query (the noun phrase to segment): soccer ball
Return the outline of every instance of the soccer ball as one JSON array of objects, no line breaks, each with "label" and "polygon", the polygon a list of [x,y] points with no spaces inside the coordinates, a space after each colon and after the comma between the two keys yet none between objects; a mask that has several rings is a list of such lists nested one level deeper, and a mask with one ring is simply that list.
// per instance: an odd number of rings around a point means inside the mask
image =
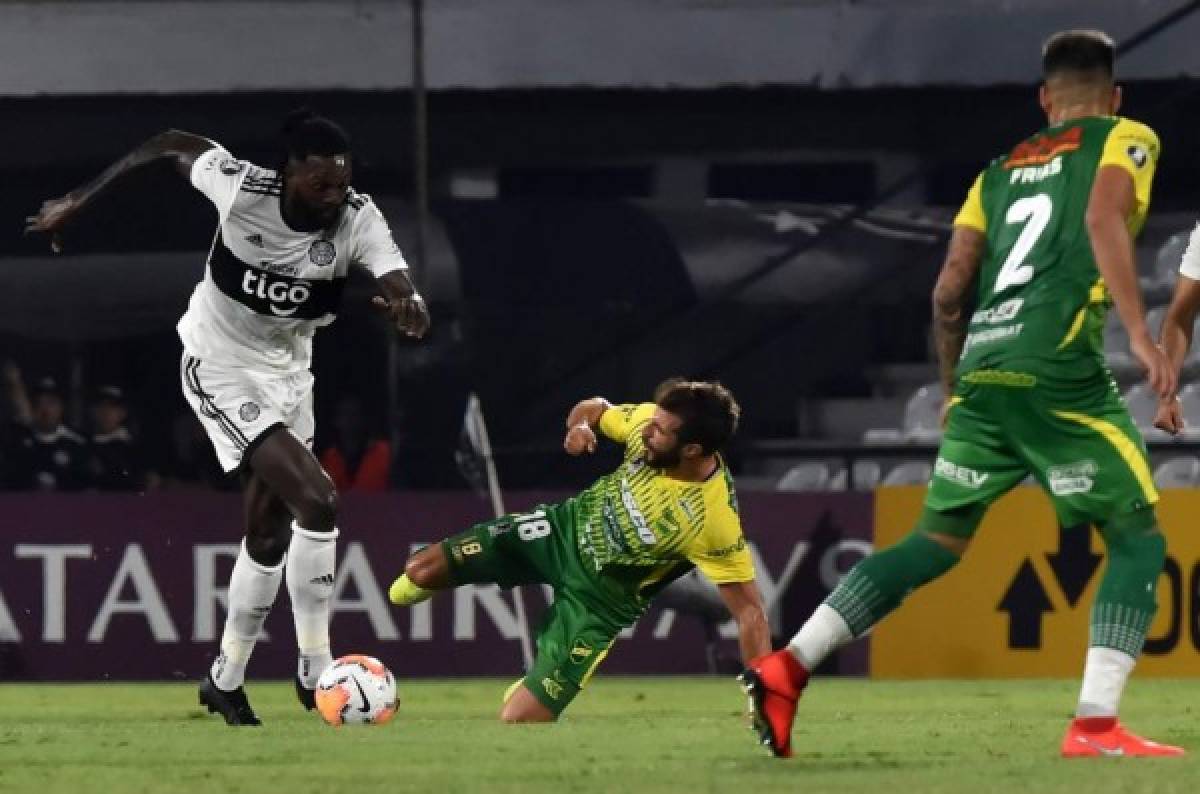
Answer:
[{"label": "soccer ball", "polygon": [[389,721],[395,713],[397,700],[394,676],[379,660],[367,655],[345,655],[338,659],[320,675],[316,686],[315,697],[317,710],[326,723],[335,726],[347,724],[383,724]]}]

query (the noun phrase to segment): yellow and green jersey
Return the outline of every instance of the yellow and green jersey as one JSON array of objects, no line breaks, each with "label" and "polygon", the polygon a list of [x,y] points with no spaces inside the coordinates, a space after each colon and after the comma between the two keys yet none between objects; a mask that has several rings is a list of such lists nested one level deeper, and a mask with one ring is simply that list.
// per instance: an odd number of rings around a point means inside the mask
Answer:
[{"label": "yellow and green jersey", "polygon": [[654,415],[654,403],[613,406],[606,410],[599,423],[601,434],[626,446],[621,467],[598,480],[572,500],[578,547],[584,565],[596,572],[625,581],[644,599],[654,594],[658,589],[694,565],[714,583],[746,582],[754,579],[754,565],[742,531],[732,477],[724,461],[718,458],[718,468],[705,482],[684,482],[670,478],[644,463],[645,447],[641,432]]},{"label": "yellow and green jersey", "polygon": [[1104,321],[1111,300],[1096,267],[1085,219],[1094,179],[1102,167],[1115,166],[1127,171],[1134,181],[1136,204],[1126,222],[1132,235],[1139,233],[1148,212],[1151,188],[1160,149],[1157,135],[1142,123],[1119,117],[1087,117],[1047,127],[994,161],[977,177],[954,223],[984,232],[987,239],[978,278],[977,301],[957,370],[959,381],[1002,382],[1006,377],[1021,378],[1022,374],[1049,369],[1062,376],[1089,376],[1104,368],[1102,337]]}]

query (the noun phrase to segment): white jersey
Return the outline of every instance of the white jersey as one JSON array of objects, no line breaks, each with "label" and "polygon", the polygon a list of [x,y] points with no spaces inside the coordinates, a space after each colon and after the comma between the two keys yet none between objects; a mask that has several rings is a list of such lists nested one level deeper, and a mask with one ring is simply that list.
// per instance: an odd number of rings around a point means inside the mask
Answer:
[{"label": "white jersey", "polygon": [[310,368],[312,336],[316,328],[334,321],[350,265],[364,266],[376,277],[407,266],[383,217],[368,196],[351,192],[336,222],[317,232],[298,232],[286,225],[281,214],[282,177],[277,173],[238,159],[217,145],[196,159],[191,171],[191,183],[214,203],[220,218],[202,282],[198,284],[177,329],[187,353],[205,362],[269,373],[293,373]]},{"label": "white jersey", "polygon": [[1188,244],[1181,259],[1179,272],[1190,279],[1195,280],[1200,280],[1200,224],[1196,225],[1190,235]]}]

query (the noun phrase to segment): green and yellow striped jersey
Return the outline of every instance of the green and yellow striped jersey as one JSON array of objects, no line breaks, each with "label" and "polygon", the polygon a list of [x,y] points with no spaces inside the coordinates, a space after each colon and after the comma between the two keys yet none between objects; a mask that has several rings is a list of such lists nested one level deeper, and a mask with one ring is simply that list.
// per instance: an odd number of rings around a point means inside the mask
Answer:
[{"label": "green and yellow striped jersey", "polygon": [[989,164],[975,181],[954,223],[984,232],[987,241],[979,273],[976,304],[957,371],[960,380],[1000,373],[1027,372],[1051,367],[1061,376],[1089,376],[1104,368],[1102,337],[1104,321],[1111,300],[1096,267],[1085,220],[1095,176],[1102,167],[1114,166],[1127,170],[1134,182],[1136,204],[1126,224],[1135,236],[1145,221],[1160,148],[1158,138],[1148,126],[1122,117],[1086,117],[1047,127]]},{"label": "green and yellow striped jersey", "polygon": [[645,447],[641,432],[654,415],[654,403],[612,406],[602,415],[598,429],[608,438],[625,445],[623,463],[617,470],[597,480],[574,499],[578,546],[583,562],[597,572],[627,581],[644,597],[694,565],[714,583],[747,582],[755,578],[753,561],[742,531],[732,477],[724,461],[719,459],[717,471],[704,482],[676,481],[644,463]]}]

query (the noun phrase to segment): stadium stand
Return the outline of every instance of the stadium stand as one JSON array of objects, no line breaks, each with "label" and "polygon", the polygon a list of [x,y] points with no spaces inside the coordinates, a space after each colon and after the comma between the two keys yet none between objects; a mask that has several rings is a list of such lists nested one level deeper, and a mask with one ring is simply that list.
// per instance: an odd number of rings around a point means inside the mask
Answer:
[{"label": "stadium stand", "polygon": [[880,484],[886,486],[913,485],[923,485],[927,483],[932,475],[932,466],[928,461],[920,460],[913,460],[900,463],[890,470]]},{"label": "stadium stand", "polygon": [[1154,471],[1154,483],[1160,488],[1192,488],[1200,486],[1200,458],[1193,456],[1182,456],[1169,459],[1160,464]]},{"label": "stadium stand", "polygon": [[776,486],[777,491],[812,491],[831,490],[830,486],[832,477],[829,465],[821,461],[809,461],[796,464],[781,477]]}]

